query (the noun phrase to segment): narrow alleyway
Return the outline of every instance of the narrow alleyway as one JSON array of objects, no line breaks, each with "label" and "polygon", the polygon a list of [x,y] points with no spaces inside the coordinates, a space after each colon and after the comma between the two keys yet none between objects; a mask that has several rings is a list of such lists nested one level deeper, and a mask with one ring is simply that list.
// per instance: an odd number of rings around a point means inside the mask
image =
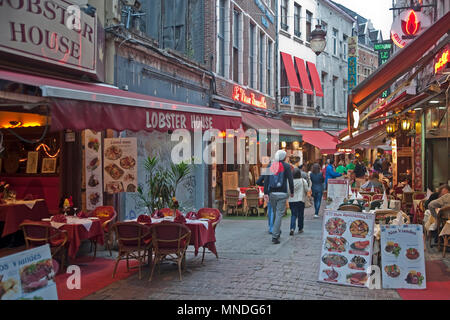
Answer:
[{"label": "narrow alleyway", "polygon": [[219,260],[211,253],[207,253],[203,266],[201,262],[201,254],[195,258],[192,250],[188,252],[187,270],[183,275],[183,281],[179,282],[176,265],[167,264],[162,266],[160,276],[156,273],[151,284],[147,281],[149,272],[147,267],[141,281],[136,274],[125,280],[118,281],[85,299],[265,299],[399,299],[400,297],[395,290],[373,290],[326,284],[316,282],[320,253],[321,231],[322,219],[313,219],[311,207],[306,212],[304,233],[289,236],[289,219],[284,219],[282,225],[281,245],[273,245],[267,230],[267,220],[237,220],[225,219],[221,222],[216,231]]}]

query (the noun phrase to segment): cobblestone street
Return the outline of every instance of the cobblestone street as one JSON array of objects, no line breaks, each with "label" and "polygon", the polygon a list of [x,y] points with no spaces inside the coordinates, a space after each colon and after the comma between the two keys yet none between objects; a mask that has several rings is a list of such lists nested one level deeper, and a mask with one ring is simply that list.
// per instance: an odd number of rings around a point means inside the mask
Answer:
[{"label": "cobblestone street", "polygon": [[312,219],[313,210],[309,207],[306,211],[304,234],[289,235],[289,219],[283,219],[282,227],[281,244],[277,245],[272,244],[271,237],[268,233],[266,220],[241,220],[223,219],[216,231],[219,260],[211,253],[207,252],[203,266],[201,262],[201,251],[196,258],[191,249],[187,256],[187,270],[183,274],[183,280],[180,284],[176,265],[167,263],[161,266],[160,275],[155,271],[153,282],[148,282],[149,271],[147,266],[143,274],[143,279],[139,280],[136,273],[127,279],[116,282],[109,286],[86,298],[87,299],[195,299],[203,300],[212,299],[361,299],[401,299],[395,290],[374,290],[325,284],[316,281],[320,253],[321,231],[322,219]]}]

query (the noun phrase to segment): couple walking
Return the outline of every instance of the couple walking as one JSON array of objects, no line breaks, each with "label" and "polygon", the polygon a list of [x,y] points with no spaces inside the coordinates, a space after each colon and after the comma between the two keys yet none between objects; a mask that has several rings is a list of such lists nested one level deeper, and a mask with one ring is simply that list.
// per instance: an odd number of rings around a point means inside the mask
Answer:
[{"label": "couple walking", "polygon": [[[294,234],[296,222],[298,219],[298,229],[299,233],[303,232],[304,211],[306,198],[307,194],[310,190],[308,183],[302,176],[300,168],[295,167],[293,171],[291,165],[285,162],[286,156],[286,151],[280,150],[275,153],[275,160],[267,170],[264,175],[264,194],[265,199],[269,204],[269,210],[272,209],[275,216],[272,233],[272,242],[276,244],[280,243],[279,239],[281,234],[281,221],[286,209],[286,201],[288,200],[291,211],[291,216],[290,235]],[[270,221],[271,217],[269,211],[269,229],[271,224]]]}]

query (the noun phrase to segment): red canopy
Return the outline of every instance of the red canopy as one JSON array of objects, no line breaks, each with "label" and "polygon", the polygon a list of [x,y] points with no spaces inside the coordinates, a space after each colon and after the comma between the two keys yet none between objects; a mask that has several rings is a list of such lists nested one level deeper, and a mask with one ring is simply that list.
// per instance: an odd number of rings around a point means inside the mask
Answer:
[{"label": "red canopy", "polygon": [[296,57],[295,56],[295,60],[297,67],[297,68],[301,81],[303,90],[306,94],[313,95],[314,95],[309,79],[306,69],[305,63],[303,59]]},{"label": "red canopy", "polygon": [[297,92],[301,92],[300,87],[298,80],[297,75],[294,68],[292,57],[291,55],[287,53],[281,52],[281,54],[283,61],[284,66],[287,76],[291,92],[292,91]]},{"label": "red canopy", "polygon": [[337,152],[336,145],[340,142],[337,138],[324,131],[320,130],[296,130],[301,133],[304,141],[316,147],[320,150],[322,154],[333,154]]},{"label": "red canopy", "polygon": [[121,90],[108,85],[66,81],[47,77],[19,73],[0,69],[0,79],[41,87],[42,96],[51,98],[51,131],[59,131],[65,129],[80,130],[85,129],[100,130],[111,129],[119,131],[126,130],[138,131],[142,130],[151,131],[155,130],[162,131],[181,129],[193,130],[198,127],[204,129],[215,128],[221,130],[241,128],[241,116],[239,112],[229,111],[197,106]]},{"label": "red canopy", "polygon": [[324,96],[323,92],[320,78],[318,72],[314,63],[308,61],[307,64],[308,68],[314,88],[317,97],[318,96],[322,97]]}]

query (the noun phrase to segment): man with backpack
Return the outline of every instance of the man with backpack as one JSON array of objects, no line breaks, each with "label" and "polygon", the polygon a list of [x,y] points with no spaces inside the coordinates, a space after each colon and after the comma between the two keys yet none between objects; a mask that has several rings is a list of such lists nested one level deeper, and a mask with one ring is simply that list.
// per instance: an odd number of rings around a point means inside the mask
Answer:
[{"label": "man with backpack", "polygon": [[[264,179],[264,188],[265,200],[271,201],[270,202],[275,215],[275,218],[272,235],[272,241],[275,245],[280,243],[279,239],[281,234],[281,221],[286,208],[286,202],[290,195],[292,198],[294,194],[294,185],[291,167],[288,163],[285,162],[286,152],[282,150],[278,150],[275,155],[275,160],[269,168],[270,174],[268,179]],[[288,181],[289,183],[289,194],[288,191]]]}]

